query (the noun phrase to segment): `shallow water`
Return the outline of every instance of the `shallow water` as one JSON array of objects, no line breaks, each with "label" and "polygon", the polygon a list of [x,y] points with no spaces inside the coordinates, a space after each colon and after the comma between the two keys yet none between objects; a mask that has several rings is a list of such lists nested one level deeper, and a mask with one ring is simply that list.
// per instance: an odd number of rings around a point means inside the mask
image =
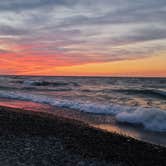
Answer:
[{"label": "shallow water", "polygon": [[[0,105],[10,103],[10,106],[20,107],[24,107],[24,109],[32,109],[49,111],[51,108],[58,107],[70,109],[72,111],[60,113],[61,115],[73,118],[79,115],[79,119],[89,121],[89,117],[91,119],[90,123],[92,124],[96,117],[99,117],[97,122],[93,125],[108,130],[117,130],[117,132],[129,135],[134,132],[138,135],[139,132],[144,133],[142,139],[146,140],[147,139],[151,141],[149,138],[154,136],[158,143],[163,143],[163,138],[165,138],[166,128],[166,78],[119,78],[103,77],[105,78],[97,77],[37,77],[15,76],[0,76]],[[74,114],[70,113],[75,110]],[[86,114],[86,118],[84,118],[84,114]],[[105,123],[105,119],[107,119],[107,123]],[[114,122],[110,120],[114,118]],[[131,135],[138,138],[138,136]]]}]

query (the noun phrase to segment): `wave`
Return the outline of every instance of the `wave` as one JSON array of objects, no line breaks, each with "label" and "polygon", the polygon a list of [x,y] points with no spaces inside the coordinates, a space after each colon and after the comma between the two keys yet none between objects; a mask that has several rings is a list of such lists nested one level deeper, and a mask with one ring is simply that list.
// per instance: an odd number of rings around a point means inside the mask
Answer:
[{"label": "wave", "polygon": [[18,90],[20,88],[14,87],[4,86],[0,86],[0,89],[3,90],[10,90],[17,89]]},{"label": "wave", "polygon": [[166,98],[166,91],[164,90],[150,89],[116,89],[118,90],[112,90],[116,92],[120,92],[124,93],[122,92],[129,94],[140,94],[153,96],[158,97]]},{"label": "wave", "polygon": [[128,95],[135,95],[139,94],[142,95],[146,95],[152,97],[162,98],[166,99],[166,92],[165,90],[151,89],[103,89],[99,90],[87,89],[83,89],[80,91],[85,92],[91,92],[96,93],[100,92],[107,93],[117,92],[124,93]]},{"label": "wave", "polygon": [[[32,86],[17,87],[16,86],[16,85],[11,87],[7,86],[0,86],[0,90],[30,90],[41,91],[41,88],[36,87]],[[64,91],[62,92],[67,91],[72,91],[73,89],[69,87],[59,87],[55,89],[56,88],[50,88],[52,87],[47,88],[49,87],[44,88],[43,86],[42,91],[59,91],[57,92],[61,91],[59,92]]]},{"label": "wave", "polygon": [[153,90],[154,93],[161,95],[165,97],[166,97],[166,90]]},{"label": "wave", "polygon": [[155,131],[162,132],[166,132],[166,111],[160,109],[152,108],[132,107],[117,105],[115,104],[103,105],[95,103],[83,103],[75,101],[56,99],[52,97],[49,97],[41,95],[36,95],[25,93],[6,91],[0,91],[0,97],[2,98],[6,98],[23,100],[30,101],[47,104],[54,106],[63,107],[77,110],[90,113],[101,114],[107,114],[114,115],[117,121],[120,122],[126,122],[132,124],[141,124],[145,129]]},{"label": "wave", "polygon": [[[28,87],[23,87],[19,90],[29,90],[33,91],[31,90],[38,91],[42,91],[40,90],[45,91],[49,92],[48,91],[54,92],[52,91],[57,92],[62,92],[67,91],[71,91],[74,89],[70,88],[66,87],[67,88],[63,87],[65,88],[61,87],[54,89],[56,88],[49,88],[51,87],[47,88],[41,88],[43,89],[36,87],[30,86]],[[12,90],[15,88],[11,88]]]},{"label": "wave", "polygon": [[26,80],[24,81],[20,81],[17,83],[21,83],[26,86],[69,86],[67,85],[79,86],[79,84],[75,82],[50,82],[52,81],[48,82],[50,81],[35,80]]}]

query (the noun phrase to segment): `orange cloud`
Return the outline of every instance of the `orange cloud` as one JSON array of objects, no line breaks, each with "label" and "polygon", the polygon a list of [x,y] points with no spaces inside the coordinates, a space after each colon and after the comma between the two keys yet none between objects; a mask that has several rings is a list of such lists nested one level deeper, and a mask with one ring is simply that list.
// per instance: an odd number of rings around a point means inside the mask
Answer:
[{"label": "orange cloud", "polygon": [[75,63],[62,58],[57,58],[55,57],[60,57],[62,55],[49,55],[45,56],[31,55],[21,55],[14,53],[10,53],[6,52],[5,54],[1,53],[0,56],[0,74],[5,74],[28,75],[89,75],[93,76],[97,75],[106,76],[157,76],[166,77],[166,58],[165,54],[162,54],[147,58],[135,60],[128,60],[112,62],[102,63],[94,63],[75,65]]},{"label": "orange cloud", "polygon": [[62,60],[57,59],[53,56],[25,56],[19,55],[3,54],[5,55],[0,55],[0,70],[1,74],[21,74],[26,75],[41,74],[41,73],[45,74],[45,73],[49,74],[50,71],[55,73],[56,74],[55,70],[57,66],[64,66],[69,65],[69,63]]},{"label": "orange cloud", "polygon": [[154,77],[152,76],[162,77],[166,77],[166,58],[165,54],[160,54],[162,55],[158,55],[151,57],[142,59],[134,60],[129,60],[113,62],[103,63],[97,63],[82,65],[67,67],[58,67],[57,70],[60,73],[62,73],[66,75],[89,75],[93,76],[97,75],[104,76],[149,76]]}]

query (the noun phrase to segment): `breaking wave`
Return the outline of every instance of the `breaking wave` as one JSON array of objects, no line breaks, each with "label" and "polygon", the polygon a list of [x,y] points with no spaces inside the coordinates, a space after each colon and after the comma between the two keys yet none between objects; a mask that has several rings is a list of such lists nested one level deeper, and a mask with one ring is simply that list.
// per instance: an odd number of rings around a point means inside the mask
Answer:
[{"label": "breaking wave", "polygon": [[166,91],[164,90],[150,89],[119,89],[115,90],[112,91],[114,91],[123,93],[132,94],[141,94],[146,95],[159,97],[166,98]]},{"label": "breaking wave", "polygon": [[51,82],[47,81],[35,80],[27,80],[19,82],[20,83],[21,83],[26,86],[66,86],[70,85],[75,86],[79,86],[79,84],[75,82],[53,82],[49,81]]},{"label": "breaking wave", "polygon": [[48,97],[43,95],[33,95],[33,94],[8,91],[0,90],[0,97],[2,98],[6,98],[22,100],[31,101],[35,102],[48,104],[54,106],[63,107],[77,110],[90,113],[101,114],[109,114],[115,116],[118,122],[126,122],[132,124],[141,124],[145,129],[155,131],[162,132],[166,132],[166,111],[160,109],[152,108],[132,107],[117,105],[115,104],[103,105],[95,103],[83,103],[75,101],[56,99],[52,97]]}]

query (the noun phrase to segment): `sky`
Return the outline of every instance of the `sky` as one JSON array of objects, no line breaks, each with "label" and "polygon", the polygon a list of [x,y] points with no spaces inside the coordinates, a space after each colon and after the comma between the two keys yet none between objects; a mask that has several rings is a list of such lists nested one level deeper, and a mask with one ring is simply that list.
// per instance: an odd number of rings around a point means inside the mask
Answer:
[{"label": "sky", "polygon": [[5,75],[58,75],[66,75],[115,76],[153,76],[166,77],[166,0],[26,0],[0,0],[0,74]]}]

